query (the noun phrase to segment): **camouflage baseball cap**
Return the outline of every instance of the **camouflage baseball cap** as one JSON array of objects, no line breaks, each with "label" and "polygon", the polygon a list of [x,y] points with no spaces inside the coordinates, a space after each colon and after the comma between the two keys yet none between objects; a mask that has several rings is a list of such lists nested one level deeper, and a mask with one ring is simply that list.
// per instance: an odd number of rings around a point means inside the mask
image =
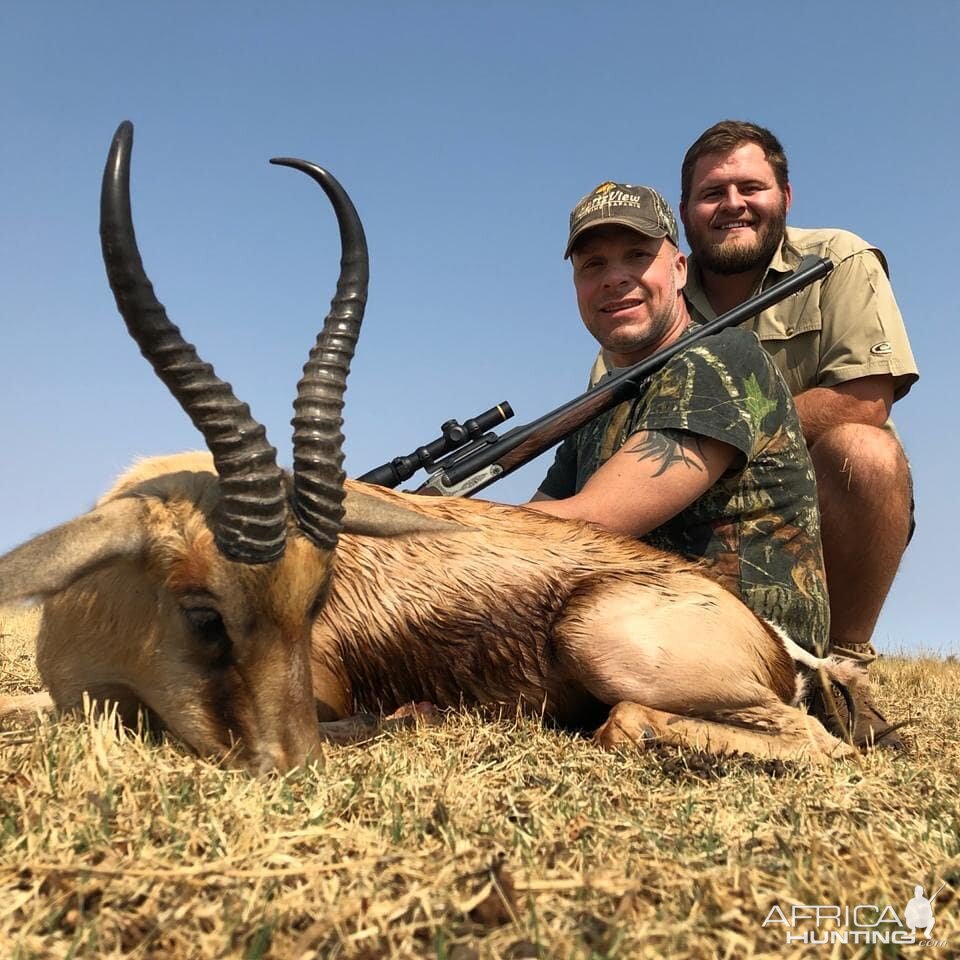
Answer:
[{"label": "camouflage baseball cap", "polygon": [[606,181],[602,183],[577,203],[570,214],[570,231],[564,259],[569,258],[574,244],[585,231],[603,224],[617,224],[633,229],[646,236],[655,238],[668,237],[675,246],[679,247],[677,224],[669,205],[659,192],[645,186],[637,186]]}]

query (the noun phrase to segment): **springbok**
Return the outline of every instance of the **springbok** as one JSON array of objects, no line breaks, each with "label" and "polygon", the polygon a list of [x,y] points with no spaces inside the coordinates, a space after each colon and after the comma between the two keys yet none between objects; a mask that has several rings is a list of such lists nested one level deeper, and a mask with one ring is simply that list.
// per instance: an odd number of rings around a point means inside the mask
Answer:
[{"label": "springbok", "polygon": [[610,713],[596,737],[605,745],[651,739],[777,757],[846,755],[850,749],[796,707],[799,663],[842,682],[855,679],[852,666],[812,657],[701,572],[699,565],[585,524],[490,502],[417,497],[343,480],[341,400],[365,305],[368,268],[365,237],[353,204],[333,176],[314,164],[288,158],[271,161],[302,170],[319,183],[332,203],[341,233],[342,261],[336,296],[297,387],[292,474],[281,472],[264,430],[169,321],[143,269],[133,229],[128,190],[133,126],[124,122],[114,137],[104,174],[101,197],[101,237],[108,278],[129,333],[206,440],[209,451],[143,460],[124,474],[90,512],[38,536],[0,558],[0,604],[33,596],[45,602],[36,655],[40,673],[57,709],[76,709],[84,695],[115,702],[125,720],[142,710],[202,756],[223,757],[256,772],[289,768],[314,757],[324,740],[342,741],[370,729],[366,720],[349,720],[359,711],[394,711],[409,703],[528,707],[567,725],[587,727]]}]

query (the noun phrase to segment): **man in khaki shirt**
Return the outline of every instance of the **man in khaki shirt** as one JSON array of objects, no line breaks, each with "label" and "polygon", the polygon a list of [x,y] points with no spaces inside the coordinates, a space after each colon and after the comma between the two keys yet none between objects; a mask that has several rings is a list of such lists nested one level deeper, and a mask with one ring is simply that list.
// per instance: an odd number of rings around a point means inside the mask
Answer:
[{"label": "man in khaki shirt", "polygon": [[[889,420],[891,405],[906,394],[917,378],[917,371],[881,251],[849,232],[834,229],[804,230],[784,225],[791,200],[786,157],[777,138],[765,128],[739,121],[723,121],[706,130],[688,150],[682,165],[680,213],[691,252],[685,295],[694,319],[707,320],[725,312],[794,269],[807,253],[830,258],[836,266],[830,276],[748,322],[776,362],[791,389],[816,471],[830,603],[832,651],[871,660],[871,635],[912,531],[912,490],[906,457]],[[886,725],[871,703],[861,706],[861,740],[881,735]],[[596,380],[608,367],[601,355],[591,377]]]}]

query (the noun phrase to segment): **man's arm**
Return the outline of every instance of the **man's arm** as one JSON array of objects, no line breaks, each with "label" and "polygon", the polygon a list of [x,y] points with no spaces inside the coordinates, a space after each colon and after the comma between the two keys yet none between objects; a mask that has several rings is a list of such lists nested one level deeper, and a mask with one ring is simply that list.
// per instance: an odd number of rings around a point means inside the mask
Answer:
[{"label": "man's arm", "polygon": [[894,380],[891,375],[881,374],[852,380],[828,387],[815,387],[798,394],[794,399],[806,442],[810,447],[827,430],[846,423],[858,423],[881,428],[890,415],[894,393]]},{"label": "man's arm", "polygon": [[854,249],[864,241],[842,231],[837,234],[839,262],[822,286],[819,303],[821,326],[817,379],[819,384],[794,397],[807,444],[812,445],[827,429],[849,423],[880,427],[888,420],[894,399],[903,395],[917,378],[916,368],[902,318],[889,281],[882,253],[874,248]]},{"label": "man's arm", "polygon": [[636,537],[645,535],[679,513],[701,496],[725,473],[740,453],[732,446],[717,440],[680,430],[666,429],[636,432],[587,482],[579,493],[563,499],[552,499],[539,492],[527,506],[532,509],[555,516],[592,522],[614,532]]}]

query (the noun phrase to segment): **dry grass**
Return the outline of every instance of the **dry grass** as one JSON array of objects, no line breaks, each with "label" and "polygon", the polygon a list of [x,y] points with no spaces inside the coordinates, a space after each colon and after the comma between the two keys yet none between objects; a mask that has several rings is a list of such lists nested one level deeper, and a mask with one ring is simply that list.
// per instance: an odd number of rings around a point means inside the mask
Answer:
[{"label": "dry grass", "polygon": [[[905,955],[956,957],[960,922],[960,826],[959,665],[955,662],[898,659],[881,662],[875,671],[880,699],[892,714],[916,716],[914,753],[907,759],[878,754],[822,772],[811,767],[685,756],[656,750],[612,755],[527,719],[494,723],[457,714],[438,727],[389,734],[363,746],[329,749],[322,763],[281,778],[253,779],[198,761],[172,743],[153,744],[98,717],[0,726],[0,958],[118,957],[215,958],[535,957],[898,956],[897,947],[785,947],[783,927],[761,925],[774,903],[892,904],[900,914],[918,882],[930,893],[942,882],[934,933],[947,947],[904,947]],[[29,614],[0,614],[0,693],[36,689]]]}]

